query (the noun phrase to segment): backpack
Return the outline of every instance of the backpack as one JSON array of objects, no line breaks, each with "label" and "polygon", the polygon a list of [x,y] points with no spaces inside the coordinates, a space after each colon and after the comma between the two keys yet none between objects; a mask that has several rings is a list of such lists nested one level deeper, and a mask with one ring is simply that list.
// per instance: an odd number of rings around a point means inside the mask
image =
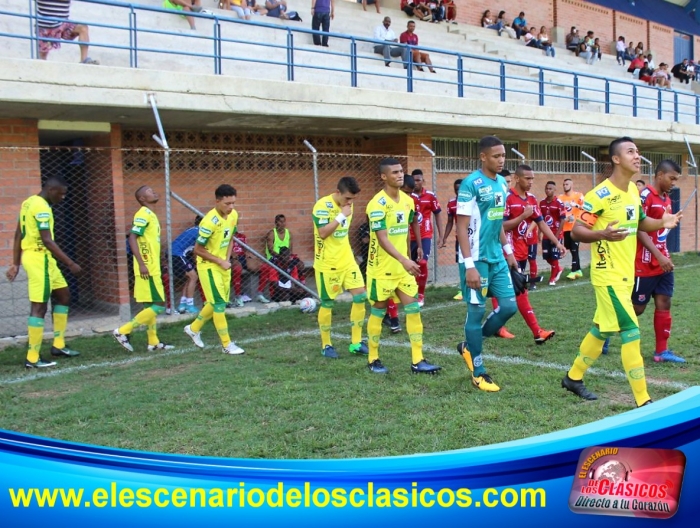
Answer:
[{"label": "backpack", "polygon": [[299,15],[297,11],[291,11],[287,13],[288,19],[301,22],[303,21]]}]

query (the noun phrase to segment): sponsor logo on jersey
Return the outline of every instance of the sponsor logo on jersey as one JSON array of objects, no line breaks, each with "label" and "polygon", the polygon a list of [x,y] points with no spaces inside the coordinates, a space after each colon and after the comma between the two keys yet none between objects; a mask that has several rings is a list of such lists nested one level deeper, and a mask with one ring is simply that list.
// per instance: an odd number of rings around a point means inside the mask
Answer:
[{"label": "sponsor logo on jersey", "polygon": [[503,206],[505,202],[504,198],[504,194],[499,192],[495,192],[497,193],[494,193],[494,205],[497,207],[501,207]]},{"label": "sponsor logo on jersey", "polygon": [[388,233],[391,236],[404,234],[402,235],[404,235],[408,234],[409,230],[407,226],[397,226],[389,228]]},{"label": "sponsor logo on jersey", "polygon": [[602,199],[610,195],[610,192],[608,188],[606,187],[604,187],[596,191],[596,195],[600,198]]},{"label": "sponsor logo on jersey", "polygon": [[147,226],[148,223],[146,219],[137,217],[137,218],[134,219],[134,225],[143,226]]},{"label": "sponsor logo on jersey", "polygon": [[502,220],[504,215],[504,210],[501,206],[501,208],[493,208],[488,210],[487,215],[487,219],[492,221],[497,220]]},{"label": "sponsor logo on jersey", "polygon": [[526,221],[522,221],[517,227],[517,231],[520,236],[524,236],[526,234],[527,230],[528,224]]},{"label": "sponsor logo on jersey", "polygon": [[491,187],[485,186],[484,187],[480,187],[478,190],[479,195],[489,195],[493,193],[493,189]]},{"label": "sponsor logo on jersey", "polygon": [[343,238],[347,236],[348,232],[348,230],[346,229],[336,229],[333,233],[333,237],[336,238]]},{"label": "sponsor logo on jersey", "polygon": [[665,243],[667,239],[668,233],[671,231],[668,229],[663,229],[658,231],[657,240],[660,243]]},{"label": "sponsor logo on jersey", "polygon": [[399,224],[401,224],[405,222],[405,215],[404,211],[397,211],[396,214],[396,222]]},{"label": "sponsor logo on jersey", "polygon": [[483,179],[480,177],[476,178],[473,183],[475,185],[482,185],[483,183]]},{"label": "sponsor logo on jersey", "polygon": [[547,226],[551,228],[554,224],[554,221],[551,215],[546,215],[544,219]]},{"label": "sponsor logo on jersey", "polygon": [[387,205],[386,204],[386,201],[384,197],[382,197],[378,199],[378,203],[383,206]]},{"label": "sponsor logo on jersey", "polygon": [[[587,212],[592,212],[593,208],[592,204],[591,204],[588,202],[584,202],[583,206],[583,210]],[[570,208],[567,208],[567,210],[570,210]]]},{"label": "sponsor logo on jersey", "polygon": [[327,217],[329,216],[329,212],[326,210],[318,210],[314,212],[314,215],[318,217]]},{"label": "sponsor logo on jersey", "polygon": [[325,219],[320,219],[318,222],[319,225],[325,225],[329,223],[331,221],[327,218]]},{"label": "sponsor logo on jersey", "polygon": [[212,224],[217,225],[219,224],[219,218],[215,216],[215,217],[212,218]]},{"label": "sponsor logo on jersey", "polygon": [[627,220],[634,220],[636,217],[636,206],[626,206],[625,208],[626,212],[626,216]]},{"label": "sponsor logo on jersey", "polygon": [[371,213],[370,211],[369,217],[370,219],[379,218],[383,218],[384,214],[384,212],[380,211],[372,211]]},{"label": "sponsor logo on jersey", "polygon": [[48,220],[50,217],[50,213],[46,212],[41,212],[36,215],[36,219],[39,220]]},{"label": "sponsor logo on jersey", "polygon": [[384,228],[384,226],[382,222],[380,222],[374,221],[376,222],[371,222],[371,229],[375,230],[379,230]]},{"label": "sponsor logo on jersey", "polygon": [[334,208],[334,204],[331,202],[325,202],[326,207],[331,209]]}]

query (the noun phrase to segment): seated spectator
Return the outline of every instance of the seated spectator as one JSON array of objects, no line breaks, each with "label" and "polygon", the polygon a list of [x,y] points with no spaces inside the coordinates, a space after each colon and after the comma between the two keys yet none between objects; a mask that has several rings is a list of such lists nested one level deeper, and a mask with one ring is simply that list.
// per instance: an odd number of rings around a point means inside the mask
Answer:
[{"label": "seated spectator", "polygon": [[579,54],[581,41],[576,27],[572,26],[569,34],[565,37],[566,48],[570,51],[574,52],[577,57]]},{"label": "seated spectator", "polygon": [[245,3],[244,5],[244,0],[228,0],[230,3],[230,10],[233,10],[237,15],[239,19],[250,20],[252,13],[251,9]]},{"label": "seated spectator", "polygon": [[[39,53],[39,59],[46,60],[50,51],[61,48],[61,43],[41,40],[41,37],[73,41],[78,37],[80,53],[80,63],[96,65],[100,63],[96,60],[92,59],[88,56],[89,32],[87,25],[69,22],[70,12],[70,0],[65,0],[61,2],[36,2],[38,18],[37,22],[39,39],[38,43]],[[61,20],[48,20],[43,17],[48,17]]]},{"label": "seated spectator", "polygon": [[[374,44],[374,52],[383,56],[385,60],[385,66],[389,67],[391,62],[390,57],[401,57],[404,64],[404,68],[407,68],[406,62],[408,57],[406,48],[398,46],[392,46],[389,44]],[[391,20],[388,16],[384,18],[383,23],[375,28],[374,35],[374,39],[379,41],[392,42],[397,43],[398,39],[395,34],[390,28]]]},{"label": "seated spectator", "polygon": [[628,72],[633,74],[633,76],[637,76],[639,70],[644,67],[644,59],[642,55],[639,55],[631,61],[630,65],[627,70]]},{"label": "seated spectator", "polygon": [[[418,49],[411,49],[412,60],[419,71],[424,71],[422,65],[422,64],[426,64],[432,73],[436,73],[433,67],[428,53],[422,52]],[[400,43],[407,44],[413,46],[418,46],[418,37],[415,33],[415,22],[410,20],[407,24],[407,30],[400,35]]]},{"label": "seated spectator", "polygon": [[257,1],[255,0],[246,0],[246,3],[251,12],[255,14],[255,15],[259,15],[263,16],[267,14],[267,10],[263,7],[257,5]]},{"label": "seated spectator", "polygon": [[652,54],[648,54],[645,58],[644,60],[645,60],[649,63],[649,67],[652,69],[654,69],[656,68],[653,60]]},{"label": "seated spectator", "polygon": [[688,59],[683,59],[683,61],[673,66],[671,70],[673,77],[677,78],[681,83],[686,82],[684,83],[689,84],[692,76],[688,74],[688,67],[689,63]]},{"label": "seated spectator", "polygon": [[639,69],[638,76],[640,80],[649,84],[652,84],[652,75],[654,70],[649,65],[647,61],[645,61],[641,69]]},{"label": "seated spectator", "polygon": [[528,31],[527,25],[527,21],[525,18],[525,12],[520,12],[519,16],[515,18],[512,24],[512,28],[515,30],[517,39],[520,39],[521,35],[522,35]]},{"label": "seated spectator", "polygon": [[[293,303],[308,296],[306,291],[294,283],[286,276],[277,273],[277,277],[276,282],[270,285],[270,295],[273,302],[281,302],[288,301]],[[300,261],[296,256],[291,254],[290,248],[281,247],[278,255],[272,259],[272,262],[297,281],[303,282],[303,277],[300,275],[299,268]]]},{"label": "seated spectator", "polygon": [[401,0],[400,3],[400,9],[410,17],[413,17],[415,13],[415,3],[411,0]]},{"label": "seated spectator", "polygon": [[199,310],[194,306],[194,295],[198,282],[195,259],[193,252],[199,229],[198,226],[203,217],[197,215],[194,221],[194,225],[183,232],[172,242],[173,268],[175,283],[179,283],[182,278],[186,280],[183,290],[179,305],[177,309],[178,313],[198,313]]},{"label": "seated spectator", "polygon": [[579,57],[586,59],[587,64],[593,64],[593,63],[597,57],[598,53],[595,47],[595,40],[593,31],[588,31],[585,37],[581,43]]},{"label": "seated spectator", "polygon": [[439,0],[429,0],[427,5],[431,12],[432,17],[431,22],[436,23],[441,23],[445,18],[445,7],[441,4]]},{"label": "seated spectator", "polygon": [[289,19],[289,16],[287,14],[287,7],[286,0],[266,0],[265,4],[267,11],[266,16],[271,17],[282,19]]},{"label": "seated spectator", "polygon": [[490,10],[485,10],[482,15],[481,24],[483,28],[493,29],[497,31],[500,37],[502,29],[502,22],[496,22],[492,19]]},{"label": "seated spectator", "polygon": [[534,27],[530,28],[524,35],[524,42],[527,47],[533,47],[538,49],[542,49],[540,42],[536,39],[534,35],[535,35],[536,31]]},{"label": "seated spectator", "polygon": [[451,23],[456,25],[457,23],[456,19],[457,11],[457,7],[454,0],[441,0],[443,5],[446,8],[445,15],[446,20]]},{"label": "seated spectator", "polygon": [[639,42],[636,47],[635,50],[635,54],[638,55],[643,54],[644,52],[644,47],[642,42]]},{"label": "seated spectator", "polygon": [[[164,9],[168,9],[187,12],[201,12],[202,8],[200,4],[200,0],[164,0],[162,5]],[[182,15],[187,21],[191,30],[196,30],[195,22],[193,17]]]},{"label": "seated spectator", "polygon": [[659,68],[654,71],[651,77],[651,82],[650,84],[662,87],[662,88],[671,89],[671,75],[667,68],[669,66],[665,63],[660,63]]},{"label": "seated spectator", "polygon": [[367,4],[375,4],[376,12],[380,14],[380,0],[361,0],[362,5],[364,11],[367,11]]},{"label": "seated spectator", "polygon": [[626,53],[626,47],[625,40],[624,36],[620,36],[616,43],[616,57],[618,65],[625,65],[626,56],[625,51]]},{"label": "seated spectator", "polygon": [[517,38],[515,31],[508,22],[505,16],[506,12],[502,10],[499,14],[497,18],[497,23],[500,22],[502,26],[502,30],[506,32],[510,38],[515,39]]},{"label": "seated spectator", "polygon": [[550,41],[549,36],[547,30],[545,26],[541,26],[541,28],[537,38],[540,43],[541,47],[544,49],[547,56],[555,57],[555,49]]},{"label": "seated spectator", "polygon": [[690,76],[692,81],[693,80],[697,80],[696,73],[696,66],[693,60],[690,60],[687,68],[687,72]]},{"label": "seated spectator", "polygon": [[416,0],[414,7],[414,16],[424,21],[432,21],[432,13],[429,7],[424,3],[420,0]]},{"label": "seated spectator", "polygon": [[625,54],[625,59],[630,61],[634,60],[637,56],[635,52],[635,47],[634,45],[631,41],[627,48]]}]

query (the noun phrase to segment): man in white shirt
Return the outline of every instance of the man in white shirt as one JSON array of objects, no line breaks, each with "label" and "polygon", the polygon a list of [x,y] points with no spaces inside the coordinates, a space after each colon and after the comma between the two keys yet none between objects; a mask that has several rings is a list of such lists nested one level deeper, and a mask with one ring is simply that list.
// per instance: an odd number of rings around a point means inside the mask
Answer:
[{"label": "man in white shirt", "polygon": [[[404,68],[407,68],[407,48],[398,46],[392,46],[389,44],[374,44],[374,52],[383,55],[385,62],[385,66],[389,67],[391,62],[390,57],[401,57],[404,63]],[[390,28],[391,20],[388,16],[383,19],[383,24],[375,28],[374,35],[375,40],[390,42],[398,42],[398,39],[395,34]]]}]

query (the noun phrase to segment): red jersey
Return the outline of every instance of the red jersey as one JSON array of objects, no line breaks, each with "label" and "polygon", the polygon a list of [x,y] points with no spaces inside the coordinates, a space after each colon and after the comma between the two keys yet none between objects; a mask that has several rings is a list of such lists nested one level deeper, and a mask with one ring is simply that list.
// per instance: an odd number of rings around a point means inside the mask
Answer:
[{"label": "red jersey", "polygon": [[523,199],[512,189],[510,189],[506,201],[503,220],[505,221],[520,216],[523,212],[526,206],[530,206],[534,209],[531,216],[522,221],[512,230],[506,233],[513,248],[514,254],[516,261],[528,260],[528,244],[526,238],[527,228],[533,221],[537,222],[543,219],[536,200],[535,196],[530,193],[526,193],[526,197]]},{"label": "red jersey", "polygon": [[447,204],[447,213],[448,217],[452,217],[453,219],[456,215],[457,207],[457,197],[453,197],[455,198],[450,199]]},{"label": "red jersey", "polygon": [[567,214],[566,208],[562,201],[556,196],[549,203],[546,198],[539,203],[539,207],[543,217],[543,220],[555,236],[562,222],[565,221]]},{"label": "red jersey", "polygon": [[[665,212],[672,213],[671,202],[667,194],[659,195],[654,187],[648,186],[641,191],[640,195],[643,210],[646,216],[655,219],[660,219]],[[638,242],[637,246],[635,262],[635,276],[640,277],[656,276],[664,273],[657,260],[651,253]],[[656,247],[664,256],[669,257],[669,254],[666,243],[669,230],[664,228],[657,231],[647,233]]]},{"label": "red jersey", "polygon": [[[432,239],[434,227],[432,218],[434,213],[441,213],[441,207],[435,194],[422,188],[421,194],[414,194],[410,195],[413,197],[420,225],[421,239]],[[415,240],[412,228],[411,231],[411,240]]]},{"label": "red jersey", "polygon": [[[245,249],[234,239],[233,252],[236,256],[245,256]],[[247,242],[246,236],[242,233],[235,233],[235,237],[243,243]]]}]

